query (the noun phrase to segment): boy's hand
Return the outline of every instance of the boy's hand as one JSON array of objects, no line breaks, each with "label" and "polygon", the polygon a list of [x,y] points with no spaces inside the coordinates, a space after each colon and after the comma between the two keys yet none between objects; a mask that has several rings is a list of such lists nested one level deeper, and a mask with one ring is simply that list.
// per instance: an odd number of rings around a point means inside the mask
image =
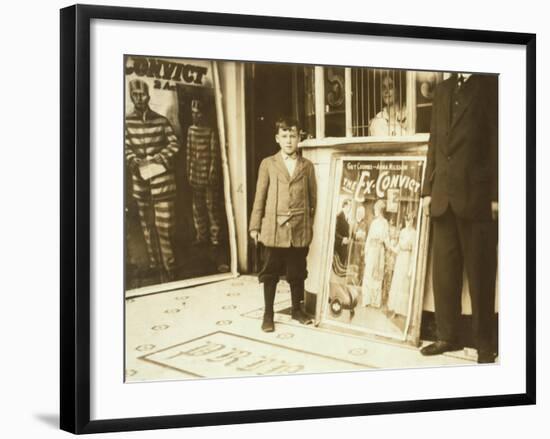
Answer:
[{"label": "boy's hand", "polygon": [[255,230],[254,230],[250,232],[250,236],[253,241],[254,241],[255,245],[257,245],[259,239],[259,235],[260,235],[259,231]]}]

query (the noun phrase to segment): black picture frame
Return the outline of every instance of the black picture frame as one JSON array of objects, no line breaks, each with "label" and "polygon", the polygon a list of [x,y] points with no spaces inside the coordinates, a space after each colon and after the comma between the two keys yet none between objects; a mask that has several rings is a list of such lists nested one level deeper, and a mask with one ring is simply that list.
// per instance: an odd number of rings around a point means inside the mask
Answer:
[{"label": "black picture frame", "polygon": [[[61,202],[60,343],[60,424],[62,429],[76,434],[279,421],[352,416],[535,404],[536,398],[536,300],[535,296],[536,234],[536,185],[535,154],[536,126],[536,38],[534,34],[336,21],[150,9],[76,5],[61,10],[60,26],[61,152]],[[134,21],[313,32],[467,42],[498,43],[524,46],[526,50],[526,190],[526,358],[525,393],[485,396],[293,408],[116,419],[90,420],[90,413],[90,213],[90,24],[93,19]]]}]

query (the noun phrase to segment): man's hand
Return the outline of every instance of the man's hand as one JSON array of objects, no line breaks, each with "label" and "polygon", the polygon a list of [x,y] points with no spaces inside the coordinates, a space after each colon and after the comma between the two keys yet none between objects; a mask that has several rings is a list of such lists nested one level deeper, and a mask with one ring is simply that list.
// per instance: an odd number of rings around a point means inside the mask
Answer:
[{"label": "man's hand", "polygon": [[250,232],[250,236],[253,241],[254,241],[255,245],[257,245],[259,238],[260,234],[259,231],[255,230],[254,230]]},{"label": "man's hand", "polygon": [[349,238],[345,237],[342,239],[342,243],[343,245],[347,245],[349,242]]},{"label": "man's hand", "polygon": [[130,160],[129,167],[131,172],[137,175],[139,175],[139,168],[141,164],[142,160],[136,157]]},{"label": "man's hand", "polygon": [[164,161],[161,155],[160,154],[156,154],[155,157],[154,155],[150,161],[153,163],[159,164],[164,166]]},{"label": "man's hand", "polygon": [[431,215],[430,214],[431,196],[426,196],[422,198],[423,208],[424,214],[427,216]]},{"label": "man's hand", "polygon": [[499,211],[498,201],[491,202],[492,219],[495,221],[499,220],[498,219],[498,209]]}]

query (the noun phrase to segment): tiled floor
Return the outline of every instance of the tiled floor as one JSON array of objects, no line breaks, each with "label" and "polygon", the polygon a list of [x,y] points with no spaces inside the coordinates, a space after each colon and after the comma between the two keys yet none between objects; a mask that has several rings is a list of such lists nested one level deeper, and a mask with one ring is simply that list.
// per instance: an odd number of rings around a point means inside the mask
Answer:
[{"label": "tiled floor", "polygon": [[234,279],[165,293],[126,299],[126,382],[189,379],[199,377],[218,377],[297,373],[308,373],[365,369],[470,365],[475,364],[475,358],[463,351],[435,357],[423,357],[416,348],[336,332],[319,327],[301,325],[289,318],[290,297],[288,285],[280,282],[276,299],[276,332],[266,334],[260,330],[263,301],[261,286],[253,276],[242,276]]}]

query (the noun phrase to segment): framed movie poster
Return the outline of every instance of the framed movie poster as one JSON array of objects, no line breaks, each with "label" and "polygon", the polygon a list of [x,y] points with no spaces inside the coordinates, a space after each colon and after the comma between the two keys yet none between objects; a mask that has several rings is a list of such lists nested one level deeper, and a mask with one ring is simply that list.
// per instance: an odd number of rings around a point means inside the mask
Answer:
[{"label": "framed movie poster", "polygon": [[219,80],[215,61],[177,59],[152,56],[128,55],[124,57],[125,105],[124,149],[125,163],[125,283],[126,297],[134,297],[236,276],[235,234],[225,142],[225,130],[223,116],[219,103]]},{"label": "framed movie poster", "polygon": [[[333,187],[329,226],[329,249],[333,250],[326,255],[324,290],[321,302],[321,324],[331,325],[345,330],[371,334],[402,341],[407,339],[411,327],[418,328],[421,314],[417,309],[423,298],[427,247],[419,244],[426,242],[427,219],[423,213],[421,199],[421,189],[425,171],[426,156],[389,154],[381,156],[367,154],[352,156],[338,156],[333,159]],[[416,344],[420,335],[416,332],[410,341]]]}]

